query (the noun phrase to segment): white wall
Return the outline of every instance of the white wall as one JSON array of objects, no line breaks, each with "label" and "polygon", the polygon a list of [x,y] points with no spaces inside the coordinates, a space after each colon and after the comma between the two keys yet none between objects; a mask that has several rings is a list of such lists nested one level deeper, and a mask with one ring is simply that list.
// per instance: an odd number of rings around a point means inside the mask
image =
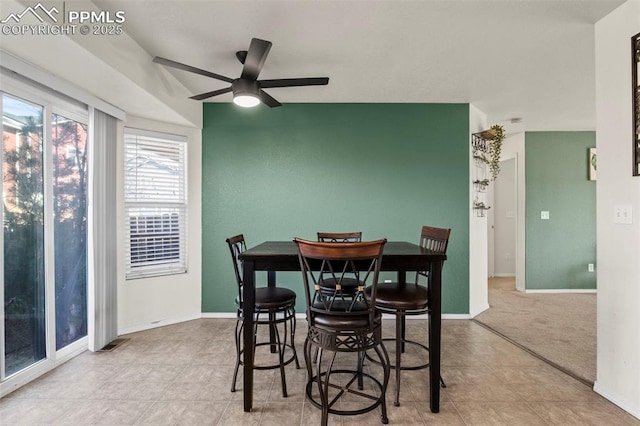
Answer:
[{"label": "white wall", "polygon": [[[474,210],[470,207],[473,205],[474,191],[472,182],[474,174],[474,166],[471,143],[471,136],[470,134],[469,147],[469,220],[469,281],[469,313],[471,317],[475,316],[489,308],[488,299],[488,260],[487,217],[477,217]],[[474,133],[487,129],[487,120],[485,114],[472,105],[469,105],[469,127],[470,133]]]},{"label": "white wall", "polygon": [[[202,103],[188,99],[191,93],[161,66],[151,62],[152,57],[125,34],[118,36],[2,36],[2,50],[36,66],[53,75],[126,112],[126,121],[120,124],[150,130],[186,135],[188,140],[188,206],[189,210],[188,227],[188,274],[124,281],[123,225],[122,170],[119,170],[119,223],[118,236],[120,249],[117,255],[119,260],[118,301],[118,329],[119,333],[200,317],[201,311],[201,143]],[[2,13],[21,12],[26,6],[13,0],[2,0]],[[122,140],[119,140],[119,166],[122,167]],[[92,3],[86,2],[85,7],[91,7]]]},{"label": "white wall", "polygon": [[[125,34],[114,36],[77,35],[69,37],[62,35],[2,35],[2,49],[26,61],[36,65],[82,88],[91,94],[133,115],[190,126],[202,127],[202,109],[200,103],[187,98],[192,94],[160,65],[152,63],[152,56]],[[2,15],[22,12],[30,2],[21,3],[13,0],[2,0]],[[83,2],[82,10],[93,8],[97,10],[91,2]]]},{"label": "white wall", "polygon": [[493,230],[494,236],[494,276],[515,276],[516,256],[516,183],[517,185],[515,158],[500,161],[500,173],[494,183],[494,199],[492,208],[494,212],[494,226]]},{"label": "white wall", "polygon": [[[174,125],[128,115],[126,123],[121,123],[121,128],[125,126],[186,136],[188,157],[188,222],[187,273],[181,274],[131,280],[125,280],[125,255],[122,249],[118,256],[118,334],[122,334],[201,317],[201,254],[202,238],[201,203],[202,195],[201,180],[202,136],[201,129]],[[118,247],[124,248],[124,199],[123,142],[120,138],[118,148],[118,177],[120,181],[118,185],[119,214],[118,219]]]},{"label": "white wall", "polygon": [[526,220],[525,202],[526,198],[525,165],[525,136],[524,132],[508,133],[502,146],[501,159],[504,160],[512,158],[515,159],[516,177],[516,260],[515,268],[516,278],[516,289],[520,291],[525,291],[526,284],[525,283],[525,250]]},{"label": "white wall", "polygon": [[[596,144],[598,151],[597,208],[597,278],[598,285],[597,302],[597,378],[593,389],[640,419],[640,284],[640,177],[632,177],[632,166],[631,53],[630,37],[640,32],[640,0],[630,0],[596,23]],[[613,213],[615,205],[631,205],[635,217],[631,225],[613,224]]]}]

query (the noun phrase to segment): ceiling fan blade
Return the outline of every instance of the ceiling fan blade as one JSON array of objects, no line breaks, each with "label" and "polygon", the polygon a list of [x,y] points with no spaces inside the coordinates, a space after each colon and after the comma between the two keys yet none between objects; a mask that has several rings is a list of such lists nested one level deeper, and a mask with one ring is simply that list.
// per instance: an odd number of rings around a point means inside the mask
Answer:
[{"label": "ceiling fan blade", "polygon": [[259,93],[260,99],[261,101],[268,106],[272,108],[281,106],[282,104],[262,90],[261,89]]},{"label": "ceiling fan blade", "polygon": [[244,65],[246,59],[247,53],[246,49],[245,51],[237,51],[236,53],[236,57],[239,61],[240,63]]},{"label": "ceiling fan blade", "polygon": [[317,78],[292,78],[284,79],[262,80],[259,81],[261,87],[264,88],[285,87],[302,86],[324,85],[328,85],[329,77],[319,77]]},{"label": "ceiling fan blade", "polygon": [[186,71],[198,74],[220,80],[231,83],[234,79],[218,74],[214,73],[194,67],[171,60],[164,58],[155,56],[153,62],[163,65]]},{"label": "ceiling fan blade", "polygon": [[190,99],[199,100],[203,100],[211,97],[230,92],[232,91],[232,87],[231,86],[226,88],[213,91],[204,93],[197,95],[191,96]]},{"label": "ceiling fan blade", "polygon": [[272,44],[271,42],[255,38],[251,40],[250,46],[245,59],[241,76],[242,79],[252,80],[256,80],[263,66]]}]

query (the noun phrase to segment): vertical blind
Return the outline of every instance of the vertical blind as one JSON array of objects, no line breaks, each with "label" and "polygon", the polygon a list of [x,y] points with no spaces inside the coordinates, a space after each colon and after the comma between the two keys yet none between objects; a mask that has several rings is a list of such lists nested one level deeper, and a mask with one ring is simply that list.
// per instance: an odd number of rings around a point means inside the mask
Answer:
[{"label": "vertical blind", "polygon": [[124,137],[125,153],[125,177],[126,275],[127,279],[186,272],[186,231],[187,227],[186,170],[186,138],[179,136],[126,128]]},{"label": "vertical blind", "polygon": [[115,255],[117,251],[116,228],[116,208],[117,194],[116,181],[117,159],[116,152],[118,119],[94,108],[90,108],[90,113],[89,182],[91,194],[89,206],[89,242],[88,249],[90,261],[87,266],[89,275],[87,295],[89,336],[88,347],[90,351],[99,351],[118,336],[117,321],[117,260]]}]

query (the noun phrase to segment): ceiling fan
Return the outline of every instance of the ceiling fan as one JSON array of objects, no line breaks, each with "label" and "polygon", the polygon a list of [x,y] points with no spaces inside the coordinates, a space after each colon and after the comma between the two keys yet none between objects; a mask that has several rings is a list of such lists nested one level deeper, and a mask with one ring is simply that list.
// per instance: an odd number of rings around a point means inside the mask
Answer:
[{"label": "ceiling fan", "polygon": [[301,86],[328,85],[329,77],[272,79],[268,80],[257,80],[258,76],[261,71],[272,44],[271,42],[259,39],[252,38],[248,51],[236,51],[236,57],[243,65],[241,76],[235,79],[197,68],[158,56],[154,57],[153,62],[178,69],[206,76],[231,83],[229,87],[193,96],[189,99],[202,100],[233,91],[233,101],[238,105],[246,107],[256,106],[261,102],[270,107],[278,107],[283,105],[262,89],[271,88]]}]

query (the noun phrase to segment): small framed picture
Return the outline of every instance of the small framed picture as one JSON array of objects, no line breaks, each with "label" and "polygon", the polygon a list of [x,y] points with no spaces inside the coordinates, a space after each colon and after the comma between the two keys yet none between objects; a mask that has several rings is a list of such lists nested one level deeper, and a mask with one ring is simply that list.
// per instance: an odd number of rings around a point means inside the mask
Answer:
[{"label": "small framed picture", "polygon": [[588,179],[592,181],[595,181],[597,177],[597,159],[596,148],[589,148],[588,151]]},{"label": "small framed picture", "polygon": [[632,80],[632,88],[631,93],[632,97],[633,123],[633,150],[634,154],[633,165],[633,176],[640,176],[640,32],[631,38],[632,50],[631,48]]}]

